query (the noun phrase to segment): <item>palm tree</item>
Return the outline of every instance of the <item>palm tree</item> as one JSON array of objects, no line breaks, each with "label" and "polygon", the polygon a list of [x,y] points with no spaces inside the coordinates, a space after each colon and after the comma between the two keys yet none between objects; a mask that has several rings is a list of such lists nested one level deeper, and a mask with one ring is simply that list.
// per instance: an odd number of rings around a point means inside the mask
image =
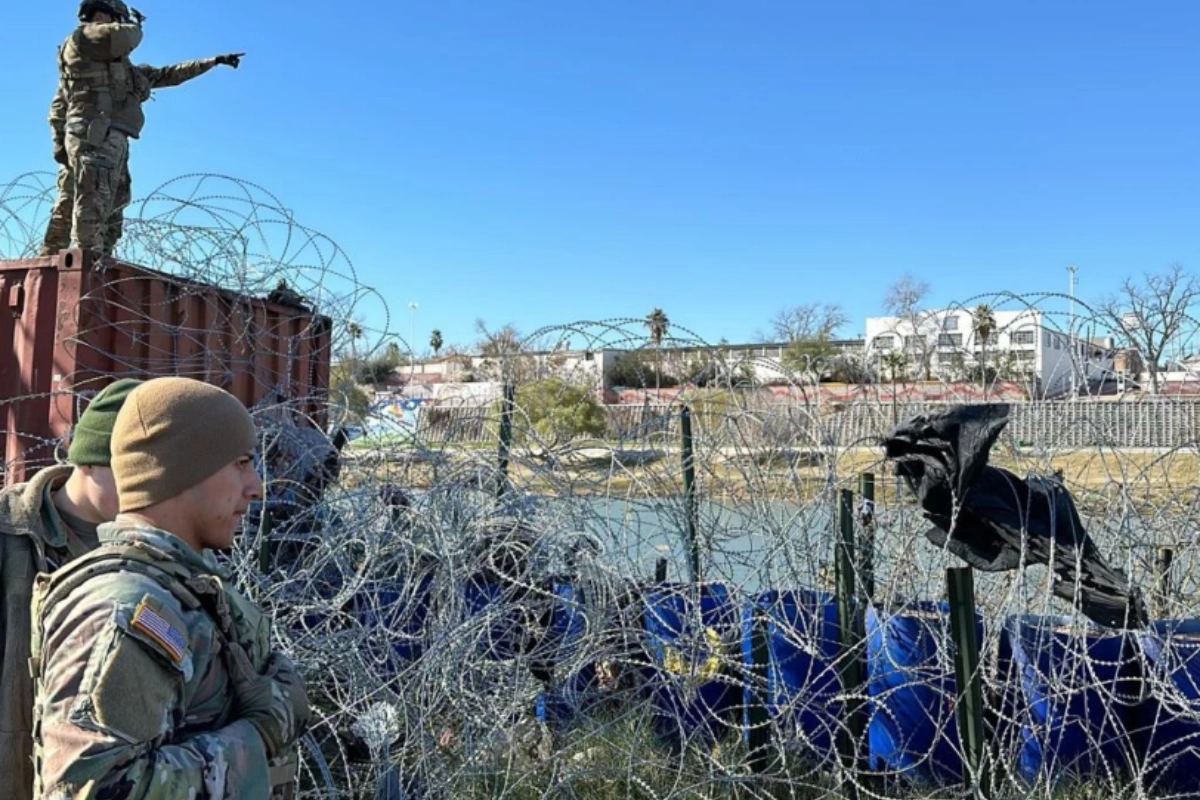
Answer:
[{"label": "palm tree", "polygon": [[658,355],[658,364],[656,370],[656,392],[661,388],[660,384],[662,370],[661,347],[662,340],[668,333],[670,322],[664,311],[660,308],[656,307],[646,318],[644,322],[650,333],[650,337],[655,344]]},{"label": "palm tree", "polygon": [[981,382],[985,398],[987,397],[987,347],[988,341],[995,331],[997,323],[993,312],[987,304],[980,304],[974,311],[972,317],[972,326],[975,339],[980,345],[981,349],[980,371],[981,375]]},{"label": "palm tree", "polygon": [[438,329],[434,329],[431,333],[431,336],[429,344],[436,358],[444,343],[441,331]]},{"label": "palm tree", "polygon": [[351,321],[346,324],[346,331],[350,338],[351,360],[357,366],[357,356],[356,349],[357,341],[365,336],[365,332],[361,324],[355,321]]}]

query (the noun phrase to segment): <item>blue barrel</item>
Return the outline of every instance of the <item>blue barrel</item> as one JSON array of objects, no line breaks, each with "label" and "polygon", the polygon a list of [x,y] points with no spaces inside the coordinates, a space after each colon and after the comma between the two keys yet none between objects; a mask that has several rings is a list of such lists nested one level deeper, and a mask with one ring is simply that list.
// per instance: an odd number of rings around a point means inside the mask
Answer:
[{"label": "blue barrel", "polygon": [[[842,723],[843,708],[837,697],[841,686],[836,663],[839,650],[836,599],[833,594],[807,590],[781,592],[773,590],[762,594],[746,610],[743,620],[743,653],[747,672],[753,668],[753,621],[756,609],[766,615],[767,654],[766,689],[768,711],[787,742],[819,764],[836,759],[836,732]],[[752,700],[752,687],[748,684],[745,691],[747,717]]]},{"label": "blue barrel", "polygon": [[[582,716],[600,695],[594,664],[588,662],[578,663],[588,627],[584,594],[580,589],[566,581],[553,581],[552,586],[552,602],[549,621],[545,633],[532,654],[532,660],[553,670],[553,683],[539,693],[536,709],[537,717],[557,729],[567,729]],[[560,676],[563,667],[568,669]]]},{"label": "blue barrel", "polygon": [[1166,794],[1188,797],[1200,796],[1200,619],[1159,621],[1139,636],[1145,674],[1145,700],[1136,711],[1134,736],[1141,762],[1140,769],[1144,788],[1153,795]]},{"label": "blue barrel", "polygon": [[1009,618],[1006,633],[1021,689],[1021,700],[1016,711],[1020,724],[1018,774],[1031,784],[1041,779],[1052,785],[1067,779],[1107,778],[1128,769],[1131,744],[1127,724],[1140,693],[1139,675],[1132,643],[1127,637],[1068,617],[1017,616]]},{"label": "blue barrel", "polygon": [[743,691],[737,671],[740,667],[740,615],[731,601],[726,587],[720,584],[686,585],[664,585],[646,596],[644,608],[644,626],[648,637],[647,646],[652,664],[647,672],[648,686],[655,714],[653,727],[660,740],[676,749],[689,742],[708,746],[739,726]]},{"label": "blue barrel", "polygon": [[425,633],[432,588],[432,577],[426,574],[410,589],[398,581],[367,586],[355,594],[351,602],[352,613],[360,625],[376,634],[367,640],[373,644],[385,644],[385,656],[395,660],[397,669],[419,658],[426,648]]},{"label": "blue barrel", "polygon": [[488,582],[477,578],[465,582],[464,593],[468,617],[477,621],[479,627],[473,627],[479,653],[488,660],[503,661],[521,657],[529,636],[529,626],[523,608],[515,602],[511,592],[498,582]]},{"label": "blue barrel", "polygon": [[[948,603],[921,602],[906,606],[892,616],[884,616],[872,606],[867,613],[869,703],[870,711],[869,740],[871,769],[890,772],[912,783],[938,785],[961,782],[963,766],[955,709],[956,687]],[[982,641],[982,617],[976,612],[977,634]]]}]

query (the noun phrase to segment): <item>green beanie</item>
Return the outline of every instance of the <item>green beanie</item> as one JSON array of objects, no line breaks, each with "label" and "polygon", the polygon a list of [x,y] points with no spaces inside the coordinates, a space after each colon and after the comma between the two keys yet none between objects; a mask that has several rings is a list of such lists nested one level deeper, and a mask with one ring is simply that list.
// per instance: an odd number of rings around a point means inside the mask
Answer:
[{"label": "green beanie", "polygon": [[80,417],[73,431],[73,437],[68,453],[68,459],[74,466],[111,466],[111,435],[117,416],[127,397],[142,381],[134,379],[122,379],[111,384],[96,394]]}]

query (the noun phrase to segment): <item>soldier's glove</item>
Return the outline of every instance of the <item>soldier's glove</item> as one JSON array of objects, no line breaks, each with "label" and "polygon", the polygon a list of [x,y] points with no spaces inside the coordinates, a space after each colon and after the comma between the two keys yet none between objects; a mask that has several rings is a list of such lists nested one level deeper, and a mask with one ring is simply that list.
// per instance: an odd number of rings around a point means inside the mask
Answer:
[{"label": "soldier's glove", "polygon": [[215,59],[215,63],[219,65],[226,65],[236,69],[240,66],[240,61],[243,56],[244,58],[245,53],[237,53],[235,54],[228,54],[217,56]]},{"label": "soldier's glove", "polygon": [[286,753],[305,730],[309,715],[308,702],[303,686],[289,661],[281,655],[273,655],[266,674],[258,674],[245,651],[239,644],[230,642],[226,650],[235,698],[235,709],[238,717],[251,723],[259,733],[264,742],[268,757],[273,759]]},{"label": "soldier's glove", "polygon": [[54,144],[54,149],[53,156],[55,162],[63,166],[69,166],[69,159],[64,141],[56,141]]}]

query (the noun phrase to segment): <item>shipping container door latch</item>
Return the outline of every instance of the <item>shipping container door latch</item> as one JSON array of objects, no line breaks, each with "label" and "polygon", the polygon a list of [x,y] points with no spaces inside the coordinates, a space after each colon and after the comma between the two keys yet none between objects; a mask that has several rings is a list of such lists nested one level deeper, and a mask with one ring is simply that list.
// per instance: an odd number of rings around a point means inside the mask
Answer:
[{"label": "shipping container door latch", "polygon": [[8,295],[8,305],[14,316],[19,316],[23,310],[25,292],[23,284],[18,283],[10,287]]}]

